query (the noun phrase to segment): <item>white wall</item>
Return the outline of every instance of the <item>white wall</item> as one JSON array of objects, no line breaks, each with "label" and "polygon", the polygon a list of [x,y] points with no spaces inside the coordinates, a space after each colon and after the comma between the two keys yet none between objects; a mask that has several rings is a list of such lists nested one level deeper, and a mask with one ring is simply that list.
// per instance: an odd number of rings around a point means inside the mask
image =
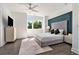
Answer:
[{"label": "white wall", "polygon": [[72,44],[72,51],[78,54],[79,54],[79,4],[73,4],[73,25],[72,29],[73,27],[73,31]]},{"label": "white wall", "polygon": [[22,38],[26,38],[27,34],[26,36],[27,32],[26,34],[27,30],[27,26],[26,28],[27,24],[26,25],[27,21],[26,17],[27,19],[27,17],[26,13],[15,12],[11,12],[12,16],[14,20],[14,26],[16,29],[16,37],[17,39]]},{"label": "white wall", "polygon": [[8,21],[8,16],[11,16],[10,11],[7,9],[5,4],[3,5],[4,4],[0,4],[0,47],[4,45],[5,43],[5,33],[4,28],[7,27],[7,21],[8,23],[7,19]]},{"label": "white wall", "polygon": [[0,11],[0,48],[3,44],[2,43],[2,38],[3,40],[2,35],[2,17],[1,8]]}]

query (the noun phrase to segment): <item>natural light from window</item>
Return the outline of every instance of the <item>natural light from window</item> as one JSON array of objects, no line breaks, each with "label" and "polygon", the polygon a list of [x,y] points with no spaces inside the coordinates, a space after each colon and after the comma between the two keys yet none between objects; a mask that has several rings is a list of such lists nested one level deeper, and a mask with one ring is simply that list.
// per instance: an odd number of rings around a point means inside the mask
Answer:
[{"label": "natural light from window", "polygon": [[42,29],[43,17],[39,16],[28,15],[27,18],[27,28],[30,29]]}]

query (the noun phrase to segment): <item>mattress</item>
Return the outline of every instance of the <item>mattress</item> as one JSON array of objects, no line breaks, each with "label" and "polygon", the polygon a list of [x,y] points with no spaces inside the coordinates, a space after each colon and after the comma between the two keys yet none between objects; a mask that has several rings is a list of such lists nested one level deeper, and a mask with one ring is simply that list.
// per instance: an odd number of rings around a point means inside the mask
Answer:
[{"label": "mattress", "polygon": [[47,42],[57,40],[63,40],[63,35],[59,34],[55,35],[57,34],[45,33],[38,33],[37,35],[36,33],[36,38],[40,40],[42,42]]}]

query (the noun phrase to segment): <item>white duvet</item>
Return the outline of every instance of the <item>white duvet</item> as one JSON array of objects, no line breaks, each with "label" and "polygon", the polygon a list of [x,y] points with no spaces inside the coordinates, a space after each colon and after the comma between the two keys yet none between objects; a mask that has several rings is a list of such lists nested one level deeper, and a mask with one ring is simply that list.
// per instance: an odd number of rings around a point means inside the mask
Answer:
[{"label": "white duvet", "polygon": [[43,42],[47,42],[57,40],[63,40],[63,35],[59,34],[55,35],[57,34],[45,33],[39,33],[37,34],[36,35],[36,36],[39,40]]}]

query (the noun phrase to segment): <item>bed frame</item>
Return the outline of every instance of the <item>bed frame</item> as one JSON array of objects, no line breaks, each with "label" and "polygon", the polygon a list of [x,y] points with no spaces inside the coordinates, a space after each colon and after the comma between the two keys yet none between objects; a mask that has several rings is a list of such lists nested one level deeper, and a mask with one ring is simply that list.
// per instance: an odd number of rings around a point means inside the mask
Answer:
[{"label": "bed frame", "polygon": [[47,42],[43,42],[40,40],[38,40],[40,39],[36,37],[35,41],[39,44],[40,47],[44,47],[50,45],[62,43],[65,41],[61,39],[60,40],[56,40]]}]

